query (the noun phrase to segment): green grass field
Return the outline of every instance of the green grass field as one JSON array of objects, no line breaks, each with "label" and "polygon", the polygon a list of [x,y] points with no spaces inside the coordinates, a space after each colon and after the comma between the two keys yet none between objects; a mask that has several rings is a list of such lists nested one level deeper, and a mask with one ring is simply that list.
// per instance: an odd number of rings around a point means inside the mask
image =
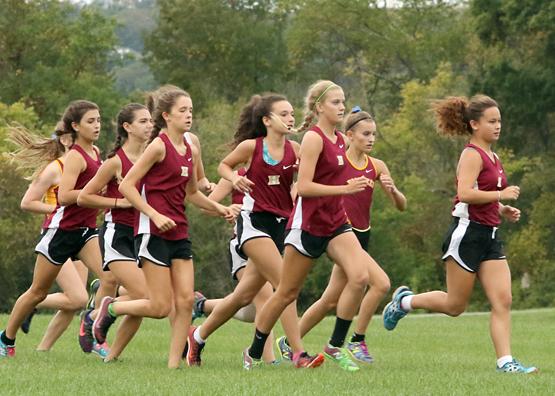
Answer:
[{"label": "green grass field", "polygon": [[[346,373],[330,362],[315,370],[298,370],[287,364],[266,367],[251,372],[243,371],[241,364],[241,350],[249,344],[253,335],[252,326],[233,320],[213,335],[204,350],[202,368],[166,369],[169,328],[168,321],[146,320],[137,336],[118,363],[104,364],[97,356],[82,354],[77,343],[77,318],[52,351],[47,353],[33,351],[50,317],[46,315],[36,315],[29,335],[19,332],[17,354],[14,359],[1,359],[0,364],[1,385],[0,394],[103,394],[126,395],[149,394],[240,395],[375,394],[398,395],[484,395],[511,395],[515,394],[538,395],[555,394],[555,309],[513,312],[513,353],[522,362],[539,366],[539,375],[503,375],[494,371],[495,359],[488,332],[488,316],[484,314],[468,314],[455,319],[437,315],[412,315],[403,320],[394,332],[386,332],[381,325],[381,317],[376,317],[367,334],[367,342],[377,362],[362,368],[358,373]],[[305,338],[307,349],[312,352],[319,351],[331,333],[333,321],[330,317]],[[1,315],[0,328],[5,326],[7,316]]]}]

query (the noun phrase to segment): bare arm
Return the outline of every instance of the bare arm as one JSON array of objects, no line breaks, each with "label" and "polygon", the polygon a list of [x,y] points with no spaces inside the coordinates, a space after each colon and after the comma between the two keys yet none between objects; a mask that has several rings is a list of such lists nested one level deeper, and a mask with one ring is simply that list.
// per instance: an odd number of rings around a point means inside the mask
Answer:
[{"label": "bare arm", "polygon": [[244,176],[239,176],[234,170],[235,167],[242,164],[248,164],[251,160],[256,144],[255,140],[250,139],[242,142],[230,153],[221,161],[218,167],[218,172],[220,176],[232,183],[234,188],[243,192],[250,192],[254,183]]},{"label": "bare arm", "polygon": [[[208,198],[216,202],[220,202],[233,191],[233,186],[231,182],[221,177],[219,181],[214,189],[208,196]],[[240,204],[232,204],[228,207],[234,212],[235,218],[239,213],[241,209],[242,205]],[[207,214],[216,216],[219,214],[203,210]]]},{"label": "bare arm", "polygon": [[[186,186],[186,192],[187,200],[199,208],[211,214],[213,213],[220,216],[225,217],[228,221],[232,221],[235,217],[230,208],[224,206],[202,194],[198,189],[196,177],[197,173],[196,168],[191,178]],[[196,167],[200,159],[198,152],[193,152],[193,166]]]},{"label": "bare arm", "polygon": [[480,155],[476,150],[467,148],[462,153],[459,162],[457,172],[458,179],[457,194],[459,199],[463,202],[470,204],[482,204],[494,202],[501,200],[517,200],[520,190],[518,186],[510,186],[501,191],[481,191],[474,188],[480,172],[482,168],[482,160]]},{"label": "bare arm", "polygon": [[404,211],[406,208],[407,202],[406,198],[402,192],[398,190],[396,186],[388,168],[384,162],[375,158],[374,160],[378,168],[377,171],[380,179],[378,179],[383,190],[399,211]]},{"label": "bare arm", "polygon": [[208,198],[209,198],[216,202],[220,202],[221,201],[233,191],[233,186],[231,182],[223,178],[221,178],[218,183],[214,189],[208,196]]},{"label": "bare arm", "polygon": [[64,165],[64,169],[59,186],[58,195],[58,200],[61,205],[66,206],[76,203],[80,190],[75,189],[76,182],[79,176],[86,168],[86,162],[80,153],[72,149],[67,155]]},{"label": "bare arm", "polygon": [[165,145],[158,136],[153,142],[148,145],[144,152],[133,166],[119,185],[119,190],[124,196],[135,208],[149,217],[154,223],[158,229],[162,232],[168,231],[176,226],[175,222],[171,219],[161,214],[157,211],[144,200],[142,198],[136,186],[152,167],[155,164],[163,160],[165,156]]},{"label": "bare arm", "polygon": [[124,198],[117,198],[105,197],[99,194],[111,180],[121,173],[121,162],[118,156],[114,156],[103,163],[96,174],[79,193],[77,203],[80,206],[99,209],[110,208],[128,208],[132,205]]},{"label": "bare arm", "polygon": [[24,195],[21,201],[21,209],[29,212],[41,214],[51,214],[55,209],[55,205],[44,203],[42,200],[44,195],[50,187],[59,183],[61,176],[61,172],[58,165],[55,163],[51,163],[41,172],[37,178],[32,181]]},{"label": "bare arm", "polygon": [[308,131],[305,135],[302,142],[300,150],[300,160],[297,185],[298,196],[305,197],[333,196],[338,195],[350,194],[362,191],[368,185],[369,179],[362,177],[349,180],[347,184],[336,186],[324,185],[313,181],[316,165],[320,154],[323,148],[323,142],[320,136],[316,132]]},{"label": "bare arm", "polygon": [[197,183],[198,187],[202,192],[207,193],[212,192],[215,187],[215,184],[209,181],[206,176],[202,159],[202,152],[200,142],[197,136],[189,131],[189,136],[198,153],[199,159],[196,173],[197,179]]}]

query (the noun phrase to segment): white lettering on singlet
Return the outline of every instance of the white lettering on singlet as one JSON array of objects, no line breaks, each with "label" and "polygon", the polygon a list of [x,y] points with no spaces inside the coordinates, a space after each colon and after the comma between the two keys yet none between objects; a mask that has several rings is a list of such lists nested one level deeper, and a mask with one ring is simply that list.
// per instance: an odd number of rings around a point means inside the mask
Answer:
[{"label": "white lettering on singlet", "polygon": [[268,185],[279,185],[280,183],[280,179],[279,181],[280,175],[269,175],[268,178]]},{"label": "white lettering on singlet", "polygon": [[345,165],[344,164],[344,159],[342,155],[338,155],[337,157],[338,161],[338,165],[341,166]]}]

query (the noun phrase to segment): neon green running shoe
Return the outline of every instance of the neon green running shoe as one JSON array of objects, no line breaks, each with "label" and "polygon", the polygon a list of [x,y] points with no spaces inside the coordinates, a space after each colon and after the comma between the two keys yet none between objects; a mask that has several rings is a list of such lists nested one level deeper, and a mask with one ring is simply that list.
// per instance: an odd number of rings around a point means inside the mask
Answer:
[{"label": "neon green running shoe", "polygon": [[360,369],[356,363],[352,360],[349,353],[346,349],[342,348],[335,347],[328,344],[324,349],[324,355],[329,359],[337,363],[343,369],[350,372],[354,372]]},{"label": "neon green running shoe", "polygon": [[243,367],[245,370],[249,370],[249,371],[254,369],[261,368],[264,364],[262,360],[253,358],[249,355],[249,348],[246,348],[243,352]]}]

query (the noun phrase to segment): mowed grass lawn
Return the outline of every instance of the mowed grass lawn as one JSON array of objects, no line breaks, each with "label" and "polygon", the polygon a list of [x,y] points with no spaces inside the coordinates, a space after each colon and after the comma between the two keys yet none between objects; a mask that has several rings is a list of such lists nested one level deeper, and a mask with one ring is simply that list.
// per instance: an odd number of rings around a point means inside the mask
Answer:
[{"label": "mowed grass lawn", "polygon": [[[376,361],[355,373],[346,373],[328,360],[321,368],[313,370],[296,370],[288,363],[249,372],[242,369],[240,351],[250,343],[253,334],[252,325],[232,320],[211,337],[204,351],[202,368],[166,369],[169,328],[167,320],[145,320],[141,329],[119,362],[105,365],[96,355],[84,355],[77,344],[78,318],[52,351],[47,353],[33,351],[51,316],[36,315],[29,335],[19,334],[16,358],[0,360],[1,394],[41,395],[45,394],[148,395],[192,394],[197,395],[362,395],[366,394],[379,395],[485,395],[555,395],[555,309],[513,312],[513,353],[522,362],[539,366],[539,375],[505,375],[494,372],[495,358],[489,336],[489,317],[485,314],[468,314],[455,319],[437,315],[412,315],[402,320],[395,331],[389,333],[382,328],[381,317],[376,317],[367,334],[367,341]],[[320,351],[332,331],[333,319],[329,318],[308,335],[305,341],[309,352]],[[0,328],[4,328],[8,316],[0,315]]]}]

